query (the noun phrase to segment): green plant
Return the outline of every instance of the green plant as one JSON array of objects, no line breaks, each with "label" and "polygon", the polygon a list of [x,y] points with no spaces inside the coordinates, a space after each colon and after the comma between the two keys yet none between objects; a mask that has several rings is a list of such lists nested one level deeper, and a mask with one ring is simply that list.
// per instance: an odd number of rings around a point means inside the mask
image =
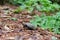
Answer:
[{"label": "green plant", "polygon": [[12,12],[17,13],[18,13],[24,10],[25,8],[25,6],[21,6],[19,7]]},{"label": "green plant", "polygon": [[60,4],[60,0],[49,0],[53,2],[51,3],[56,3]]},{"label": "green plant", "polygon": [[55,15],[51,16],[47,16],[44,14],[43,14],[40,16],[36,15],[35,17],[34,15],[34,19],[30,21],[33,25],[38,26],[39,26],[44,29],[48,29],[50,31],[55,33],[59,33],[60,35],[60,12],[59,12]]},{"label": "green plant", "polygon": [[57,10],[57,12],[60,8],[60,6],[57,4],[52,4],[51,1],[47,0],[10,0],[10,4],[11,3],[15,5],[19,5],[21,6],[17,8],[21,10],[22,7],[22,10],[28,10],[26,11],[31,12],[35,9],[37,9],[39,11],[48,12],[46,13],[53,11],[53,12]]},{"label": "green plant", "polygon": [[37,10],[45,12],[54,12],[59,10],[60,8],[60,6],[59,5],[55,3],[56,4],[52,4],[51,1],[47,0],[40,0],[40,3],[42,4],[38,5],[37,6]]}]

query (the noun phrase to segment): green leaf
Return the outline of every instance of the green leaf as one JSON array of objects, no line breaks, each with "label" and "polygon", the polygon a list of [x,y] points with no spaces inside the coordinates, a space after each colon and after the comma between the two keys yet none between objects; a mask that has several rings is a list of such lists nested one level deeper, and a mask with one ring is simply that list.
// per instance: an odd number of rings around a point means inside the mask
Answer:
[{"label": "green leaf", "polygon": [[[30,20],[31,23],[37,25],[35,26],[39,25],[41,28],[46,29],[47,29],[52,32],[52,30],[55,34],[56,33],[60,34],[60,14],[59,16],[60,12],[59,11],[56,15],[50,16],[42,15],[40,16],[36,15],[34,19],[31,21]],[[37,21],[37,19],[38,19],[38,20]]]}]

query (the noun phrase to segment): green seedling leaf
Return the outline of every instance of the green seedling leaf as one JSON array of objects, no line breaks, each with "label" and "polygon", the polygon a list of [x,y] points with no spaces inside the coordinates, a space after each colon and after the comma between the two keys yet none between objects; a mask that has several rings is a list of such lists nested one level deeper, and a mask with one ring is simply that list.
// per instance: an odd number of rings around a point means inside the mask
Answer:
[{"label": "green seedling leaf", "polygon": [[10,20],[17,21],[17,18],[10,18],[12,19]]}]

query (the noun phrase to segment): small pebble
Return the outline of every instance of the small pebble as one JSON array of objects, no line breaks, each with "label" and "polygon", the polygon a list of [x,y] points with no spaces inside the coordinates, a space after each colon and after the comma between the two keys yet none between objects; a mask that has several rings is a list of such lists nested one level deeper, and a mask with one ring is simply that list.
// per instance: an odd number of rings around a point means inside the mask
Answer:
[{"label": "small pebble", "polygon": [[52,35],[52,40],[57,40],[57,37],[53,36]]},{"label": "small pebble", "polygon": [[30,23],[23,23],[24,27],[26,27],[30,29],[36,29],[36,27]]}]

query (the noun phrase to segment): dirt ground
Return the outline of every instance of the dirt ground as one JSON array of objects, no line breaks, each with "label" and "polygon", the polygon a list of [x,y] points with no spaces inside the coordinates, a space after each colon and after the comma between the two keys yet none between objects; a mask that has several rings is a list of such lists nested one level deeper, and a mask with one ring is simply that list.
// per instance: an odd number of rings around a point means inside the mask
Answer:
[{"label": "dirt ground", "polygon": [[[25,11],[18,13],[13,13],[13,10],[17,7],[13,6],[9,6],[3,5],[5,6],[0,6],[0,40],[54,40],[55,37],[56,40],[60,40],[60,35],[55,34],[46,30],[40,29],[42,28],[38,28],[35,30],[30,30],[27,28],[25,28],[25,25],[24,27],[22,23],[25,22],[25,23],[30,21],[33,17],[34,16],[32,16]],[[40,12],[35,11],[35,13],[38,12],[36,13],[40,15]],[[14,18],[15,18],[15,19],[14,20]]]}]

